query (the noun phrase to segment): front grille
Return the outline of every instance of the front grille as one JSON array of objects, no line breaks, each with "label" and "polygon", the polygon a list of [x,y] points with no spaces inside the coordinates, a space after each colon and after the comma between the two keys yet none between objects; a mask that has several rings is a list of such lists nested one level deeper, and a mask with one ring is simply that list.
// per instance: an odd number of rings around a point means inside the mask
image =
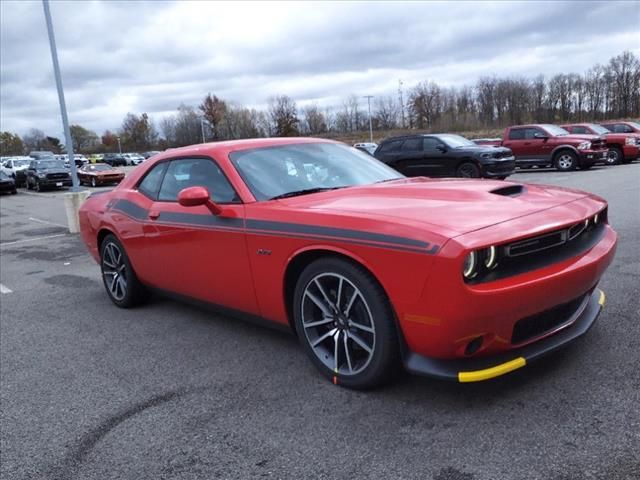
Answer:
[{"label": "front grille", "polygon": [[66,173],[51,173],[46,175],[46,178],[52,180],[64,179],[68,179],[69,177],[70,176]]},{"label": "front grille", "polygon": [[552,331],[563,324],[569,322],[576,313],[579,312],[585,303],[586,295],[581,296],[568,302],[551,308],[538,314],[521,319],[515,323],[512,334],[511,343],[517,345],[544,335]]},{"label": "front grille", "polygon": [[496,158],[504,158],[509,157],[513,155],[512,152],[508,151],[497,151],[499,152],[494,152],[493,157]]},{"label": "front grille", "polygon": [[591,149],[595,150],[599,150],[606,149],[606,143],[604,139],[600,138],[591,141]]},{"label": "front grille", "polygon": [[566,242],[567,238],[567,230],[561,230],[510,244],[505,247],[505,252],[508,257],[515,257],[540,251],[560,245]]}]

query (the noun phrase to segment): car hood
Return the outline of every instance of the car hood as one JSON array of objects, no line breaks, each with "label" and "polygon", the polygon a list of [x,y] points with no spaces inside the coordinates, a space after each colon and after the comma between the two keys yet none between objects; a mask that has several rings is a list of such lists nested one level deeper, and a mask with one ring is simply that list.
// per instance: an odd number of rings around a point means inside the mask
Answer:
[{"label": "car hood", "polygon": [[408,224],[423,224],[444,235],[451,236],[459,235],[555,207],[586,197],[587,193],[558,187],[542,186],[503,181],[450,179],[431,179],[419,177],[360,187],[353,187],[286,199],[278,201],[291,208],[324,211],[328,213],[391,219]]},{"label": "car hood", "polygon": [[509,151],[510,149],[506,147],[495,145],[489,145],[486,144],[482,145],[477,145],[469,146],[457,147],[452,150],[457,151],[465,151],[482,153],[485,152],[492,153],[498,151]]},{"label": "car hood", "polygon": [[89,171],[84,173],[86,173],[92,175],[103,176],[122,175],[125,173],[120,170],[113,169],[115,170],[97,171]]}]

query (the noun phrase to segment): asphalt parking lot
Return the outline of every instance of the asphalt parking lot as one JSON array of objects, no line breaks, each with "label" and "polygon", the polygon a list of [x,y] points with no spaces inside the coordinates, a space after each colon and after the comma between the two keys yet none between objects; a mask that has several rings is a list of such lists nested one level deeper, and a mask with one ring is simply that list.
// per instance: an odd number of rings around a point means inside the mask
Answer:
[{"label": "asphalt parking lot", "polygon": [[640,162],[635,164],[566,173],[534,170],[516,174],[511,180],[580,188],[604,196],[610,203],[609,219],[620,235],[617,257],[599,285],[608,294],[606,307],[591,333],[570,348],[510,375],[485,383],[465,385],[451,384],[399,373],[396,383],[375,392],[353,392],[327,383],[309,362],[293,336],[227,318],[164,298],[156,298],[147,306],[132,310],[117,310],[104,293],[98,269],[77,237],[66,233],[61,191],[0,197],[0,344],[1,454],[0,476],[4,479],[89,479],[336,478],[465,480],[524,479],[557,480],[631,480],[640,478],[640,289]]}]

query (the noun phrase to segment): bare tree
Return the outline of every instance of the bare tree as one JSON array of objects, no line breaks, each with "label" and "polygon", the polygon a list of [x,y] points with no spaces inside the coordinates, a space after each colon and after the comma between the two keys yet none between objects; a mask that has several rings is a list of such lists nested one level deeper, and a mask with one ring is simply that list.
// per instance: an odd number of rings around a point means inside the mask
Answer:
[{"label": "bare tree", "polygon": [[210,128],[213,139],[216,140],[220,139],[220,124],[224,119],[228,104],[216,96],[209,93],[198,107],[202,113]]},{"label": "bare tree", "polygon": [[441,113],[441,88],[435,83],[426,81],[417,85],[411,92],[409,96],[409,109],[414,113],[417,127],[420,129],[430,129],[439,117]]},{"label": "bare tree", "polygon": [[387,130],[397,128],[400,114],[400,110],[398,105],[392,96],[382,97],[376,98],[374,105],[374,111],[373,115],[376,120],[377,126],[378,128]]},{"label": "bare tree", "polygon": [[324,133],[328,131],[326,120],[324,115],[320,109],[316,104],[306,106],[302,110],[303,121],[302,124],[303,131],[309,134],[314,135]]},{"label": "bare tree", "polygon": [[289,97],[285,95],[273,97],[269,100],[269,114],[274,125],[274,134],[277,136],[296,136],[299,132],[299,120],[297,116],[297,110],[296,103]]}]

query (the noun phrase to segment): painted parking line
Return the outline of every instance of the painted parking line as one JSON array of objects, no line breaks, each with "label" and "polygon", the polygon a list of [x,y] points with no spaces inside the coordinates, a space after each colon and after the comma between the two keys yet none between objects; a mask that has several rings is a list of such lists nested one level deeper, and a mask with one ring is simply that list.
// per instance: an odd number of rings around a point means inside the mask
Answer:
[{"label": "painted parking line", "polygon": [[4,285],[0,283],[0,294],[5,294],[12,293],[12,290],[7,287]]},{"label": "painted parking line", "polygon": [[32,221],[39,223],[57,226],[64,228],[68,228],[66,227],[68,226],[53,222],[51,222],[46,220],[42,220],[37,218],[31,217],[29,217],[29,220]]},{"label": "painted parking line", "polygon": [[62,233],[64,234],[59,234],[43,236],[39,237],[20,240],[0,243],[0,248],[6,246],[18,244],[38,241],[48,239],[66,236],[69,235],[66,233]]}]

